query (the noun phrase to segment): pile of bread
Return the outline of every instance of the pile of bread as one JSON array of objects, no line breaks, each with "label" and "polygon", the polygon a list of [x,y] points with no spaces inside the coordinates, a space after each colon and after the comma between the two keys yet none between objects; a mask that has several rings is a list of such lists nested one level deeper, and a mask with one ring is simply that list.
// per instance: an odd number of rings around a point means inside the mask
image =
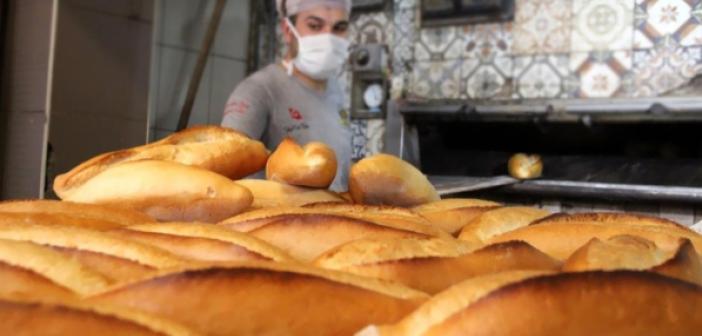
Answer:
[{"label": "pile of bread", "polygon": [[[658,218],[619,213],[551,214],[541,209],[505,206],[491,201],[471,199],[439,199],[430,182],[412,166],[392,156],[380,155],[361,160],[351,168],[348,195],[327,191],[337,169],[334,153],[321,143],[301,147],[288,139],[270,156],[262,144],[233,131],[215,127],[192,128],[149,145],[97,156],[56,179],[54,188],[63,201],[33,200],[0,202],[0,334],[43,335],[554,335],[694,335],[702,333],[702,236],[676,223]],[[268,180],[238,180],[265,167]]]}]

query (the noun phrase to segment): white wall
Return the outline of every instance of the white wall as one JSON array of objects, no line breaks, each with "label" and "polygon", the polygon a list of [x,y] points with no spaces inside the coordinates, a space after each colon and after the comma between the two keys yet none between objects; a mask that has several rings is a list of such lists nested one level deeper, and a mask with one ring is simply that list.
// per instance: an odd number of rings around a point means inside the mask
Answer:
[{"label": "white wall", "polygon": [[[176,128],[183,102],[187,93],[187,89],[198,54],[215,2],[214,0],[158,0],[156,9],[159,22],[154,43],[154,69],[150,92],[152,112],[150,116],[151,140],[157,140],[173,132]],[[249,28],[249,0],[228,0],[224,10],[215,42],[209,56],[192,111],[189,125],[206,124],[219,124],[226,101],[233,88],[246,76],[246,58]]]},{"label": "white wall", "polygon": [[54,1],[42,0],[11,0],[9,4],[7,41],[3,67],[2,92],[0,118],[4,119],[5,124],[0,135],[4,147],[1,160],[0,199],[40,197],[42,188],[44,153],[46,138],[45,126],[48,120],[47,101],[48,83],[48,70],[50,66],[50,44],[53,28]]},{"label": "white wall", "polygon": [[48,181],[53,181],[56,175],[63,173],[89,158],[102,153],[143,144],[147,141],[149,70],[151,58],[154,0],[59,0],[53,68],[49,136],[52,151],[47,169]]}]

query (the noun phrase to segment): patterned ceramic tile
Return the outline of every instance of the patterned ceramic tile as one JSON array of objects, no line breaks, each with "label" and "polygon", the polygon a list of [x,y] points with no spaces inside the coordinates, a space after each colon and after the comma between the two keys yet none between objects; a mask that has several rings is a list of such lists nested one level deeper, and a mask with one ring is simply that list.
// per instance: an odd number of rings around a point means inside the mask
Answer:
[{"label": "patterned ceramic tile", "polygon": [[367,121],[367,142],[365,148],[365,155],[367,156],[377,154],[382,152],[384,147],[385,123],[384,119],[372,119]]},{"label": "patterned ceramic tile", "polygon": [[516,14],[514,28],[514,38],[513,49],[515,54],[534,54],[568,52],[570,49],[572,10],[572,0],[516,0]]},{"label": "patterned ceramic tile", "polygon": [[363,119],[354,119],[351,121],[352,139],[352,160],[356,161],[361,159],[366,156],[366,145],[368,142],[367,129],[368,127],[367,120]]},{"label": "patterned ceramic tile", "polygon": [[393,61],[393,70],[395,74],[405,74],[409,72],[409,65],[414,58],[414,49],[417,33],[416,20],[416,10],[413,8],[397,8],[394,13],[394,42],[391,46]]},{"label": "patterned ceramic tile", "polygon": [[616,52],[591,52],[573,53],[570,57],[570,69],[578,81],[578,86],[573,96],[579,98],[602,98],[626,95],[631,85],[629,78],[632,64],[632,56],[630,51],[618,51]]},{"label": "patterned ceramic tile", "polygon": [[499,57],[507,57],[511,55],[512,47],[512,23],[506,23],[504,24],[486,24],[465,26],[463,29],[464,35],[463,58],[477,59],[489,61]]},{"label": "patterned ceramic tile", "polygon": [[396,9],[398,9],[413,8],[417,6],[418,0],[394,0],[394,4]]},{"label": "patterned ceramic tile", "polygon": [[432,99],[455,99],[459,98],[460,64],[461,60],[451,60],[447,61],[429,61],[417,62],[414,66],[410,86],[410,93],[416,97]]},{"label": "patterned ceramic tile", "polygon": [[511,99],[513,84],[512,76],[513,72],[513,63],[511,57],[500,57],[490,62],[478,62],[473,59],[467,59],[463,61],[461,70],[463,87],[462,92],[463,97],[475,99],[484,99],[488,98],[499,99]]},{"label": "patterned ceramic tile", "polygon": [[573,27],[571,43],[571,49],[575,51],[610,50],[631,50],[633,39],[633,18],[634,0],[573,0]]},{"label": "patterned ceramic tile", "polygon": [[383,11],[379,11],[377,12],[373,12],[363,13],[353,18],[351,26],[352,28],[351,34],[353,42],[360,44],[376,43],[387,44],[392,43],[394,30],[392,18],[389,18],[387,13]]},{"label": "patterned ceramic tile", "polygon": [[463,36],[462,31],[454,27],[439,27],[437,28],[425,28],[420,30],[417,42],[415,48],[415,61],[436,61],[459,58],[462,54]]},{"label": "patterned ceramic tile", "polygon": [[634,79],[634,85],[635,89],[634,96],[641,97],[651,97],[660,95],[679,87],[684,84],[696,75],[702,73],[702,47],[682,47],[673,40],[666,40],[664,44],[656,46],[654,49],[640,50],[635,51],[633,55]]},{"label": "patterned ceramic tile", "polygon": [[570,89],[568,84],[569,64],[569,57],[565,54],[557,54],[553,55],[520,56],[514,58],[514,69],[515,85],[513,98],[519,99],[540,98],[566,98]]},{"label": "patterned ceramic tile", "polygon": [[636,29],[634,37],[634,48],[651,48],[660,41],[667,38],[671,38],[683,46],[691,46],[702,45],[702,0],[637,0],[635,11],[635,25]]}]

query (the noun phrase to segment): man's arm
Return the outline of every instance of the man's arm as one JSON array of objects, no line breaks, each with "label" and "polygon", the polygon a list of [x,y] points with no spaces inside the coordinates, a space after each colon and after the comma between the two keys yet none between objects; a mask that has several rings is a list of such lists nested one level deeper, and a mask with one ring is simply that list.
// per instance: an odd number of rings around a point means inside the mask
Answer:
[{"label": "man's arm", "polygon": [[253,139],[261,139],[267,125],[270,108],[267,97],[267,91],[261,86],[249,80],[246,80],[239,84],[230,96],[225,106],[221,126],[231,128],[244,133]]}]

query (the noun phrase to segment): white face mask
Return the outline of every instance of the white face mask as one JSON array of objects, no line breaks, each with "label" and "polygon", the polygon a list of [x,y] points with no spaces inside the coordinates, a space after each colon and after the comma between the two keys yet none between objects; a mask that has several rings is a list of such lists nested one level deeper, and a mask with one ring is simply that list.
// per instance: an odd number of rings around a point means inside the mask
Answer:
[{"label": "white face mask", "polygon": [[[296,57],[293,61],[294,66],[301,72],[310,77],[319,80],[325,80],[339,74],[341,69],[348,58],[349,41],[345,39],[329,33],[312,35],[301,37],[292,24],[290,20],[286,18],[287,23],[298,41],[298,53]],[[288,65],[288,73],[292,74],[292,65]]]}]

